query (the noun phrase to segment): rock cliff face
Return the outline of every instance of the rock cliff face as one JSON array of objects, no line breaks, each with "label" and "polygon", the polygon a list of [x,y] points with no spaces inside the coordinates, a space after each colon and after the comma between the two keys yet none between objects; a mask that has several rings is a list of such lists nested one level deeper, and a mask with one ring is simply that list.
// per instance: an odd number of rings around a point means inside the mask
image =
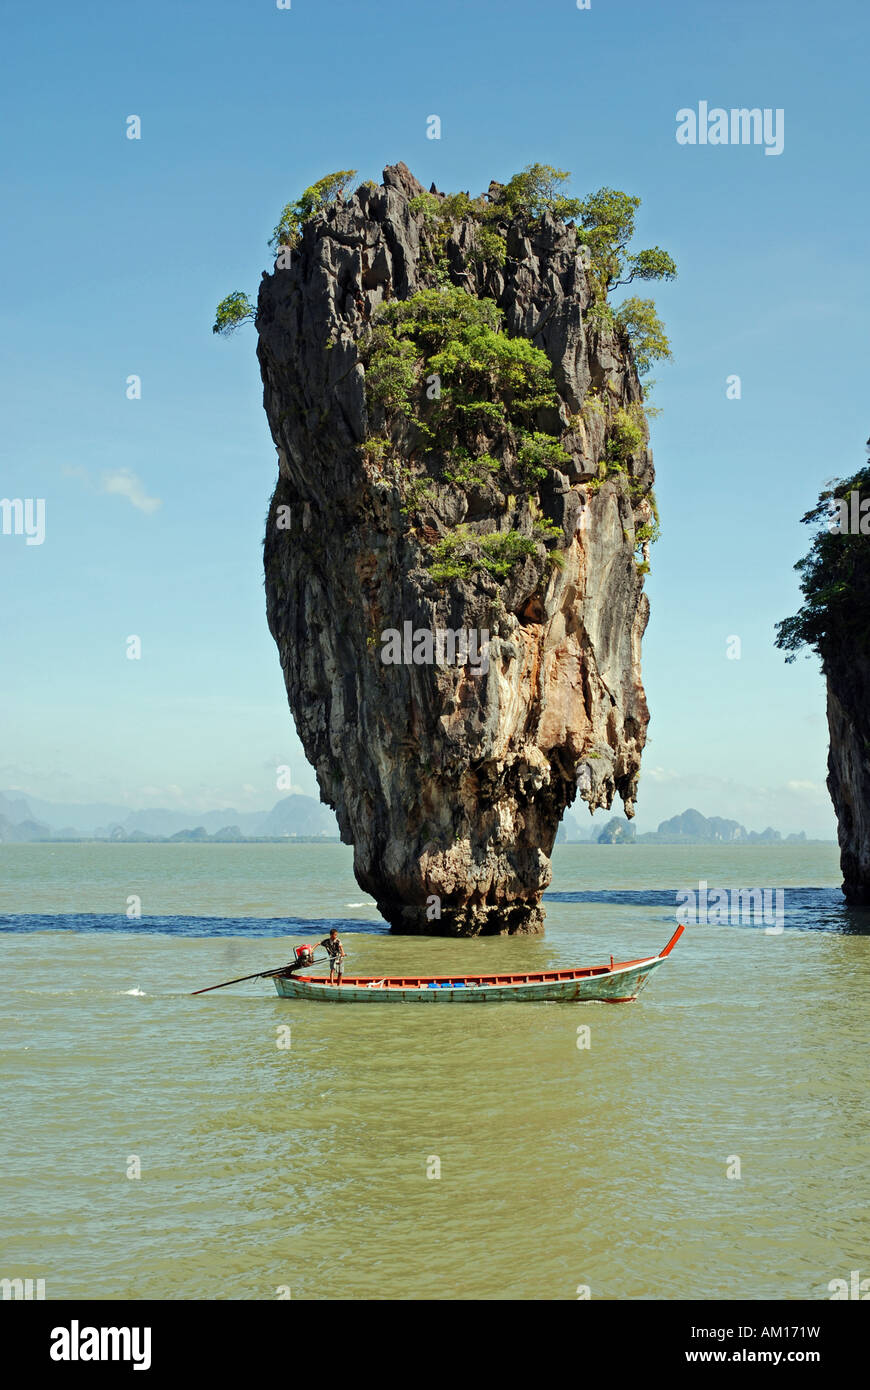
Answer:
[{"label": "rock cliff face", "polygon": [[[792,662],[805,646],[820,655],[827,688],[827,712],[830,738],[827,783],[837,817],[844,896],[852,905],[870,905],[870,621],[870,467],[869,463],[853,476],[830,483],[802,521],[809,525],[822,523],[807,554],[797,565],[804,604],[797,614],[777,624],[777,646],[788,653],[786,660]],[[870,439],[864,447],[870,459]]]},{"label": "rock cliff face", "polygon": [[825,660],[827,683],[827,711],[830,739],[827,785],[837,814],[843,889],[846,900],[855,905],[870,906],[870,660],[853,652],[829,653]]},{"label": "rock cliff face", "polygon": [[[832,605],[827,626],[819,645],[827,686],[827,710],[830,739],[827,783],[837,816],[844,896],[853,905],[870,906],[870,629],[867,622],[870,609],[870,541],[867,510],[870,493],[870,465],[833,490],[841,508],[840,524],[846,534],[828,535],[823,552],[828,559],[832,551],[836,562],[823,566],[822,574],[840,593],[839,602]],[[870,458],[870,438],[864,448]]]},{"label": "rock cliff face", "polygon": [[[424,213],[408,206],[424,189],[401,163],[385,170],[383,186],[368,185],[309,219],[286,267],[262,278],[257,319],[264,405],[280,460],[265,538],[267,609],[300,739],[346,842],[353,843],[356,877],[395,931],[463,935],[541,931],[552,846],[562,814],[578,794],[592,807],[609,807],[618,793],[630,817],[649,716],[640,677],[640,645],[648,614],[637,530],[650,522],[653,473],[639,385],[627,345],[605,317],[590,315],[591,294],[575,231],[547,215],[533,224],[518,218],[499,229],[506,240],[504,263],[474,254],[473,219],[451,221],[438,244],[442,274],[434,279],[434,235]],[[560,463],[533,487],[523,487],[510,434],[490,431],[480,444],[493,464],[487,481],[447,480],[445,456],[367,392],[366,343],[387,302],[403,301],[438,282],[496,302],[507,336],[528,340],[549,358],[558,399],[538,411],[533,426],[560,441]],[[434,578],[432,559],[440,541],[458,535],[475,540],[501,532],[539,538],[543,520],[559,530],[556,555],[537,539],[503,575],[476,564],[449,577]],[[454,663],[412,658],[406,635],[440,631],[477,633],[487,659]],[[615,413],[631,409],[641,424],[639,444],[608,455]],[[402,634],[403,659],[385,664],[385,632]],[[365,446],[374,436],[389,443],[389,451]]]}]

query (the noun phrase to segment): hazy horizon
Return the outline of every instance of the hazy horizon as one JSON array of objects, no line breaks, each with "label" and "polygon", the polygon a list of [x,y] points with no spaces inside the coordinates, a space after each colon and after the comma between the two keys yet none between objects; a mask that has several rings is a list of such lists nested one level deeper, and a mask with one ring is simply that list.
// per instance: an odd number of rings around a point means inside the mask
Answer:
[{"label": "hazy horizon", "polygon": [[[196,817],[212,818],[225,815],[237,815],[243,819],[256,815],[265,816],[284,800],[296,798],[317,803],[329,815],[335,816],[318,798],[296,791],[284,791],[266,804],[242,808],[231,803],[222,805],[204,804],[188,807],[161,804],[132,806],[104,800],[75,802],[60,801],[32,795],[20,789],[0,787],[0,816],[8,813],[3,806],[16,800],[26,802],[34,819],[48,824],[52,830],[64,829],[61,818],[66,814],[89,811],[93,813],[95,825],[99,820],[116,818],[121,814],[129,817],[158,813],[189,818],[183,828],[196,829]],[[812,834],[803,826],[785,828],[772,822],[764,824],[748,824],[737,816],[724,816],[715,808],[686,805],[652,822],[637,814],[632,821],[637,834],[655,831],[661,823],[694,809],[709,819],[716,818],[738,821],[747,831],[761,832],[769,828],[779,831],[784,838],[790,834],[806,833],[808,838],[826,843],[836,842],[836,835]],[[590,816],[584,802],[576,801],[565,813],[562,823],[573,824],[581,835],[596,834],[611,818],[624,816],[623,804],[616,800],[610,809],[601,808]],[[220,829],[230,827],[233,822],[227,821]],[[57,815],[55,820],[48,819],[53,812]],[[334,833],[339,834],[336,820]]]}]

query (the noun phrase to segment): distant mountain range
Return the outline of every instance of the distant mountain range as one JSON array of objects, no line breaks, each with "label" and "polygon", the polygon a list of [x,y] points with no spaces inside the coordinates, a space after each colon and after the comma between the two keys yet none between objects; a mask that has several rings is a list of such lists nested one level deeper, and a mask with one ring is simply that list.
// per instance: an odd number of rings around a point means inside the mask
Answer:
[{"label": "distant mountain range", "polygon": [[761,832],[748,831],[738,822],[718,817],[706,817],[691,807],[682,813],[660,823],[656,831],[638,834],[633,823],[622,817],[613,817],[597,835],[596,844],[630,843],[704,845],[715,844],[737,845],[803,843],[807,840],[805,832],[785,836],[770,827]]},{"label": "distant mountain range", "polygon": [[[107,803],[75,804],[55,803],[13,792],[0,793],[0,842],[23,842],[89,840],[132,842],[243,842],[247,840],[339,840],[335,815],[313,797],[292,794],[280,800],[268,811],[244,812],[228,809],[194,814],[167,809],[134,811]],[[636,824],[616,815],[601,829],[593,825],[585,836],[578,821],[570,812],[565,814],[556,843],[743,844],[799,843],[806,840],[805,832],[784,836],[770,827],[761,832],[747,831],[738,821],[704,816],[693,808],[660,823],[656,832],[637,833]]]},{"label": "distant mountain range", "polygon": [[293,794],[280,800],[268,811],[244,812],[228,809],[195,814],[166,809],[135,811],[106,803],[76,804],[55,803],[13,792],[0,793],[0,842],[24,842],[91,839],[136,842],[156,841],[225,842],[296,839],[338,840],[338,827],[333,813],[314,798]]}]

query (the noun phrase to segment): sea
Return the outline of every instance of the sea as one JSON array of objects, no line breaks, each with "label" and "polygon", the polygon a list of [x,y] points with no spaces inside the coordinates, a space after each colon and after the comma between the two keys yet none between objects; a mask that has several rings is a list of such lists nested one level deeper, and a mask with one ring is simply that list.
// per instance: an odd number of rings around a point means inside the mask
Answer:
[{"label": "sea", "polygon": [[[0,845],[0,1044],[4,1096],[0,1160],[0,1277],[44,1280],[45,1299],[406,1300],[829,1299],[832,1280],[869,1276],[866,1064],[870,1000],[870,914],[843,905],[836,846],[556,846],[544,936],[465,940],[393,936],[353,878],[351,849],[338,844],[68,844]],[[262,978],[193,998],[194,989],[286,963],[294,946],[339,928],[353,973],[526,972],[656,954],[674,931],[679,900],[743,888],[782,906],[779,920],[754,910],[693,923],[635,1003],[426,1007],[374,1004],[345,1007],[281,1000]]]}]

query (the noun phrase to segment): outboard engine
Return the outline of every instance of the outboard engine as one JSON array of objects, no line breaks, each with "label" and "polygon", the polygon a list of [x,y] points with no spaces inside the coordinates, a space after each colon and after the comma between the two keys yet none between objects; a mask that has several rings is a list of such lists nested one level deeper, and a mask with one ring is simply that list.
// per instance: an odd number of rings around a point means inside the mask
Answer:
[{"label": "outboard engine", "polygon": [[295,948],[292,960],[288,968],[288,973],[292,973],[299,969],[310,965],[314,963],[314,959],[313,948],[308,944],[304,944]]}]

